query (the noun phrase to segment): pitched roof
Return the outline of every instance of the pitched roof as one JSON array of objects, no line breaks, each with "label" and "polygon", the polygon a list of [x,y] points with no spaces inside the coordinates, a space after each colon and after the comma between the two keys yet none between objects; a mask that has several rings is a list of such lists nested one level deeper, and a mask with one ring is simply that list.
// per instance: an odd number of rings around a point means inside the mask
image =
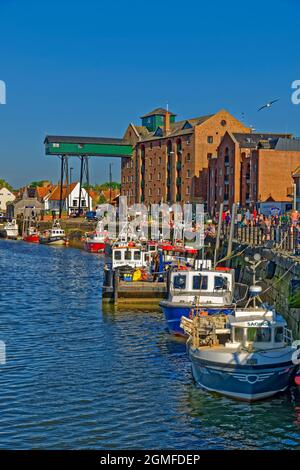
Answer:
[{"label": "pitched roof", "polygon": [[[78,184],[79,183],[75,182],[67,186],[65,184],[63,187],[62,195],[62,199],[66,199]],[[56,185],[58,186],[55,186],[51,193],[51,195],[49,198],[49,200],[60,200],[61,198],[61,190],[60,185]]]},{"label": "pitched roof", "polygon": [[281,137],[277,139],[276,144],[274,141],[275,146],[274,148],[275,150],[288,151],[300,151],[300,138],[292,138],[294,139],[284,138]]},{"label": "pitched roof", "polygon": [[89,189],[88,194],[89,192],[89,196],[93,199],[91,200],[96,201],[99,199],[99,192],[92,190],[94,189]]},{"label": "pitched roof", "polygon": [[157,108],[150,112],[140,117],[142,118],[151,117],[149,116],[158,115],[166,115],[168,113],[173,116],[175,116],[177,115],[165,109],[160,107],[161,108]]},{"label": "pitched roof", "polygon": [[[109,189],[107,190],[102,190],[101,192],[105,198],[106,201],[109,201],[110,199],[110,191]],[[112,190],[112,200],[113,200],[119,196],[120,194],[120,190],[118,189],[114,189],[116,190]]]},{"label": "pitched roof", "polygon": [[[154,132],[150,132],[145,126],[134,126],[138,133],[141,141],[155,140],[160,138],[169,137],[180,135],[191,134],[195,126],[200,125],[207,121],[209,119],[215,115],[211,114],[184,120],[170,123],[170,130],[166,136],[163,126],[160,126],[164,134],[159,136],[155,135],[157,128]],[[187,122],[191,126],[184,128]]]},{"label": "pitched roof", "polygon": [[36,187],[37,196],[39,199],[43,199],[44,198],[53,190],[55,186],[51,184],[48,184],[50,185],[40,187]]},{"label": "pitched roof", "polygon": [[292,135],[290,134],[284,134],[264,133],[232,133],[233,136],[239,144],[241,148],[248,148],[252,149],[257,148],[258,145],[260,141],[271,142],[277,139],[278,140],[279,138],[288,136],[288,138],[284,140],[290,140],[290,139]]}]

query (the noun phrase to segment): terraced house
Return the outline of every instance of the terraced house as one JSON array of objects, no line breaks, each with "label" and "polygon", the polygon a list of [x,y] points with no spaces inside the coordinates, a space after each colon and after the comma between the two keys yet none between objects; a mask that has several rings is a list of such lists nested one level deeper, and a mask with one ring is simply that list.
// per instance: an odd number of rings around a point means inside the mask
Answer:
[{"label": "terraced house", "polygon": [[217,150],[222,138],[226,132],[242,132],[249,133],[251,130],[224,109],[214,114],[177,121],[176,114],[162,108],[158,108],[141,117],[141,125],[129,124],[123,139],[133,145],[132,157],[123,157],[121,172],[121,195],[127,195],[129,204],[142,202],[146,204],[165,202],[172,203],[176,202],[187,203],[206,202],[207,194],[208,161],[212,157],[217,155]]}]

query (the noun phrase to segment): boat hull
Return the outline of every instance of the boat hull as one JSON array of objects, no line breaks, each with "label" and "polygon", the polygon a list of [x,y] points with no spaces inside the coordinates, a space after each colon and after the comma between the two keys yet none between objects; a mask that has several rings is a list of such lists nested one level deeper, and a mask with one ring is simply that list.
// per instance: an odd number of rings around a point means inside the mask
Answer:
[{"label": "boat hull", "polygon": [[230,361],[215,362],[201,358],[195,350],[190,350],[189,355],[192,365],[192,370],[195,381],[203,388],[209,391],[215,392],[236,399],[251,402],[261,400],[272,396],[287,389],[292,381],[292,377],[295,371],[295,366],[291,360],[291,353],[286,356],[285,362],[283,356],[278,364],[275,357],[271,362],[260,363],[255,366],[243,364],[233,353]]},{"label": "boat hull", "polygon": [[48,237],[46,238],[40,238],[39,241],[42,244],[55,245],[59,245],[61,246],[66,244],[66,240],[64,238],[56,237]]},{"label": "boat hull", "polygon": [[36,235],[31,235],[23,236],[23,241],[31,243],[39,243],[39,237],[36,233]]},{"label": "boat hull", "polygon": [[103,253],[105,248],[105,243],[103,242],[94,242],[90,241],[92,242],[85,242],[84,247],[85,250],[91,253]]},{"label": "boat hull", "polygon": [[15,240],[18,238],[18,230],[7,229],[3,229],[1,230],[0,231],[0,238],[4,238],[8,239]]},{"label": "boat hull", "polygon": [[[161,301],[160,306],[164,315],[169,333],[175,335],[186,336],[183,330],[180,326],[181,318],[183,316],[189,318],[190,313],[192,308],[196,308],[196,306],[196,305],[186,304],[173,303],[169,301]],[[210,315],[214,315],[220,313],[227,315],[233,313],[233,308],[227,307],[209,307],[203,306],[202,308]],[[201,309],[201,304],[199,307],[197,304],[197,307]]]}]

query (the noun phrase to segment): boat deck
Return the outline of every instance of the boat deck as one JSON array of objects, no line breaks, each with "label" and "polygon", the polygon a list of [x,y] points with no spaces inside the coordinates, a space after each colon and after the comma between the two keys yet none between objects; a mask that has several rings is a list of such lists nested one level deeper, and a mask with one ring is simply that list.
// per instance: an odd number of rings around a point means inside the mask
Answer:
[{"label": "boat deck", "polygon": [[161,282],[133,281],[129,282],[125,281],[119,281],[117,290],[119,291],[116,294],[113,287],[109,287],[103,286],[103,302],[114,303],[126,303],[158,305],[161,300],[166,298],[167,292],[167,287],[166,282]]}]

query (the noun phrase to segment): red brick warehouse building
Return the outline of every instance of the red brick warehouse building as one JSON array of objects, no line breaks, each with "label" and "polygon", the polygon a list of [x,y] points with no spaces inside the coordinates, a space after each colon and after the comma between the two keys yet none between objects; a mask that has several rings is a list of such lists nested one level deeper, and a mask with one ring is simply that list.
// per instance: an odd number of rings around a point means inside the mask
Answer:
[{"label": "red brick warehouse building", "polygon": [[209,158],[208,197],[208,210],[212,215],[217,212],[222,202],[225,209],[230,209],[233,203],[243,208],[259,207],[271,202],[276,202],[291,205],[291,187],[293,183],[293,174],[300,163],[300,140],[295,138],[290,134],[252,133],[234,133],[226,132],[218,149],[217,156]]},{"label": "red brick warehouse building", "polygon": [[176,115],[163,108],[159,108],[142,116],[142,125],[129,124],[123,139],[133,144],[133,154],[131,158],[126,157],[122,158],[121,177],[121,195],[127,196],[129,204],[142,202],[146,204],[165,202],[198,203],[207,201],[207,186],[208,162],[210,158],[217,155],[217,150],[222,138],[226,132],[241,132],[249,133],[251,130],[224,109],[214,114],[176,121]]}]

